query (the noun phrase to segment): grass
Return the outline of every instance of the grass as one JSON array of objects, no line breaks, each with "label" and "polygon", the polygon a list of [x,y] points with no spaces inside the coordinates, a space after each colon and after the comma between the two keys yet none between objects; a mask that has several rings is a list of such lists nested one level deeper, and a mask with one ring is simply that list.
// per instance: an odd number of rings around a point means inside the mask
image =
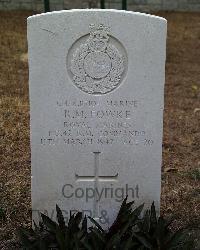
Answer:
[{"label": "grass", "polygon": [[200,181],[200,168],[196,168],[198,169],[193,169],[187,172],[188,176],[194,180],[196,181]]}]

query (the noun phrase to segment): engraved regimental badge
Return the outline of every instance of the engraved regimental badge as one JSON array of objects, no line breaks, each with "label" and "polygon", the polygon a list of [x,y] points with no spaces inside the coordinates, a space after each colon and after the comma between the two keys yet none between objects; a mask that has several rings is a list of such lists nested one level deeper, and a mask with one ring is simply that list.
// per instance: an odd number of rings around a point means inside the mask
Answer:
[{"label": "engraved regimental badge", "polygon": [[90,27],[90,34],[81,40],[81,39],[73,45],[73,52],[69,60],[69,69],[71,77],[76,86],[86,93],[93,94],[105,94],[112,91],[119,85],[122,80],[124,74],[126,63],[126,59],[125,51],[123,47],[120,42],[109,34],[109,28],[101,24],[97,25],[91,24]]}]

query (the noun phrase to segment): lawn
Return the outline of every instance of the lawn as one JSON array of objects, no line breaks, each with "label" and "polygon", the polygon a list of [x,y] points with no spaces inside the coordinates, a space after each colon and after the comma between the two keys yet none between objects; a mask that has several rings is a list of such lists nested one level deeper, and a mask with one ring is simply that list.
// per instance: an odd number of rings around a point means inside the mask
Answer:
[{"label": "lawn", "polygon": [[[200,235],[200,113],[200,15],[197,13],[185,13],[163,12],[157,14],[164,17],[168,20],[168,30],[166,76],[165,95],[164,128],[163,149],[162,182],[161,213],[166,216],[172,215],[176,218],[172,228],[175,230],[181,227],[189,227],[196,236]],[[1,156],[0,165],[0,249],[19,249],[15,244],[16,234],[16,228],[20,226],[31,225],[31,200],[30,183],[31,177],[29,131],[29,107],[28,84],[27,44],[26,37],[26,18],[34,13],[28,12],[0,12],[0,152]]]}]

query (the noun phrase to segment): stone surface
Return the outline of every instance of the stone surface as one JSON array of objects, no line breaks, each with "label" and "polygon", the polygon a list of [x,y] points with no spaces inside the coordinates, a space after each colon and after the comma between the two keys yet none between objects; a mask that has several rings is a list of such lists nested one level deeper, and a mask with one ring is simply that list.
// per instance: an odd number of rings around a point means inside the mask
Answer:
[{"label": "stone surface", "polygon": [[162,138],[163,101],[165,62],[166,30],[166,20],[158,17],[132,12],[102,10],[77,10],[75,11],[65,11],[39,15],[28,18],[28,35],[30,83],[31,131],[32,177],[32,198],[33,218],[37,219],[38,211],[48,211],[49,215],[54,217],[55,204],[60,205],[67,219],[71,211],[81,210],[97,219],[105,228],[112,223],[122,201],[127,195],[138,204],[145,202],[147,207],[154,200],[158,209],[160,198]]}]

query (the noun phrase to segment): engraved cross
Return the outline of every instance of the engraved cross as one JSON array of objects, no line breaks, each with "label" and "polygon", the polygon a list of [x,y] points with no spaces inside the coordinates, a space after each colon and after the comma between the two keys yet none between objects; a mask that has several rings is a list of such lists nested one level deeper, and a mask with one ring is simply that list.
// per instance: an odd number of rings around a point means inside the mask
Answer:
[{"label": "engraved cross", "polygon": [[100,162],[99,160],[101,152],[93,152],[94,154],[94,175],[90,176],[80,176],[77,174],[75,174],[76,181],[89,182],[94,182],[94,192],[95,196],[94,199],[93,212],[93,216],[95,220],[99,219],[99,200],[97,196],[97,193],[99,186],[98,187],[99,182],[116,182],[118,177],[118,172],[116,175],[112,176],[105,176],[99,175],[99,170]]}]

